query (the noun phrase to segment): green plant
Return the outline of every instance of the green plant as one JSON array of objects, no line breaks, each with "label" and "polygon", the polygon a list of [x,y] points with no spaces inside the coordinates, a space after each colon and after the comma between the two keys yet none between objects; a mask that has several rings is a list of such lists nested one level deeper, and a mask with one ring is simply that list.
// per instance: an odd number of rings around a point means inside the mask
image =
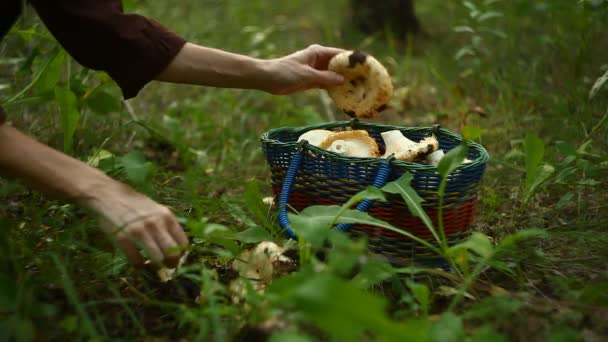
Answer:
[{"label": "green plant", "polygon": [[501,0],[485,0],[483,1],[463,1],[461,5],[468,10],[468,17],[463,25],[453,27],[454,32],[463,34],[471,38],[454,54],[453,58],[460,63],[464,69],[460,76],[467,76],[475,72],[479,72],[484,60],[493,54],[488,47],[490,42],[484,42],[492,38],[506,39],[507,35],[504,31],[494,28],[491,24],[494,19],[504,17],[503,13],[495,9],[495,5]]}]

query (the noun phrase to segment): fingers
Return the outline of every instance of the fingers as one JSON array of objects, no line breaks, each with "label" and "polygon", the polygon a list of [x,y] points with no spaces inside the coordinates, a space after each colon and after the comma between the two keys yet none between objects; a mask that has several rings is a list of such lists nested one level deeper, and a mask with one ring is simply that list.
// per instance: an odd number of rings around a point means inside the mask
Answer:
[{"label": "fingers", "polygon": [[314,68],[318,70],[327,70],[329,62],[333,56],[346,50],[332,47],[327,47],[315,44],[310,46],[306,50],[314,56],[313,63],[310,65]]},{"label": "fingers", "polygon": [[189,245],[189,241],[181,226],[179,224],[173,215],[171,215],[167,221],[168,229],[168,231],[178,244],[179,245],[184,247]]},{"label": "fingers", "polygon": [[165,207],[166,211],[162,211],[154,217],[149,217],[133,222],[119,232],[116,237],[118,246],[125,254],[130,263],[135,266],[139,266],[143,265],[142,253],[156,264],[163,264],[168,267],[173,268],[178,265],[182,253],[182,249],[188,245],[188,239],[172,213]]},{"label": "fingers", "polygon": [[127,236],[123,236],[117,238],[116,242],[118,246],[123,252],[126,256],[130,264],[136,267],[140,267],[144,265],[144,260],[134,242]]},{"label": "fingers", "polygon": [[336,73],[332,71],[314,71],[315,78],[314,82],[318,87],[323,88],[340,85],[344,83],[345,80],[343,75]]},{"label": "fingers", "polygon": [[160,248],[161,251],[163,251],[163,262],[167,267],[171,268],[175,268],[178,264],[181,256],[181,252],[179,246],[169,232],[165,230],[158,230],[154,236],[156,242]]}]

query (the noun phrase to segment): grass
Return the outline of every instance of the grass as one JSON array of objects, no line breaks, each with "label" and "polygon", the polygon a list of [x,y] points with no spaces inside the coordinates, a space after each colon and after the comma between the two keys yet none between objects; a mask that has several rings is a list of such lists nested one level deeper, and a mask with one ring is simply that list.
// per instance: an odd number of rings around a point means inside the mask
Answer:
[{"label": "grass", "polygon": [[[502,38],[484,33],[472,56],[457,61],[453,57],[460,48],[471,45],[471,34],[453,32],[453,26],[472,26],[471,10],[457,2],[427,1],[417,3],[417,11],[426,33],[405,45],[383,35],[364,37],[350,26],[347,1],[297,1],[268,3],[259,1],[224,1],[136,2],[136,11],[154,17],[191,40],[209,46],[267,58],[286,54],[314,43],[366,50],[381,60],[389,69],[397,90],[392,110],[374,121],[413,126],[438,124],[457,132],[466,124],[487,130],[480,140],[492,155],[481,191],[475,228],[497,241],[524,228],[540,228],[550,233],[550,237],[521,244],[501,256],[509,273],[486,269],[471,290],[472,296],[456,309],[470,337],[499,334],[514,340],[544,340],[550,338],[600,340],[607,335],[608,273],[605,261],[608,256],[606,195],[608,131],[605,124],[588,136],[608,108],[605,88],[591,101],[587,95],[594,82],[608,67],[608,43],[604,36],[608,9],[570,1],[502,1],[486,8],[504,14],[483,24],[506,35]],[[258,332],[260,324],[280,311],[290,325],[276,334],[322,337],[316,321],[302,323],[298,317],[315,312],[302,297],[274,291],[269,295],[270,305],[250,291],[244,308],[229,304],[221,271],[194,265],[190,273],[203,291],[199,305],[192,303],[192,295],[177,285],[158,284],[149,274],[133,271],[97,228],[96,218],[78,208],[48,198],[5,179],[0,179],[0,244],[3,256],[0,289],[0,334],[42,339],[109,337],[130,339],[167,338],[229,340]],[[142,189],[186,219],[191,230],[210,222],[239,231],[264,221],[254,213],[255,201],[242,195],[249,181],[256,178],[263,195],[270,195],[269,172],[257,140],[262,132],[275,127],[330,121],[321,91],[312,91],[285,98],[253,91],[229,90],[152,83],[131,104],[132,110],[103,115],[85,112],[75,136],[74,155],[85,161],[102,148],[117,156],[140,150],[154,166],[149,178],[152,187]],[[44,102],[9,107],[11,123],[59,149],[63,146],[56,106]],[[523,205],[525,170],[522,142],[528,132],[539,136],[545,144],[545,161],[556,167],[555,175]],[[3,102],[27,85],[29,75],[13,77],[16,67],[9,59],[28,55],[28,45],[14,36],[2,43],[1,83],[11,87],[0,91]],[[393,317],[423,318],[417,298],[394,279],[391,289],[384,292],[387,298],[399,294],[391,307]],[[430,322],[446,308],[450,284],[438,276],[431,276]],[[575,148],[590,140],[591,146],[569,165],[563,142]],[[218,255],[214,245],[201,244],[209,263],[222,264],[231,257]],[[325,311],[344,315],[328,293]],[[340,288],[341,282],[313,278],[329,288]],[[338,334],[343,322],[328,314]],[[37,22],[31,12],[23,27]],[[123,173],[111,169],[117,178],[130,181]],[[449,316],[441,316],[446,328],[451,326]],[[303,284],[308,270],[297,272]],[[282,283],[296,288],[289,276]],[[331,110],[337,120],[346,116]],[[317,289],[319,298],[324,298],[324,289]],[[290,304],[276,298],[290,298]]]}]

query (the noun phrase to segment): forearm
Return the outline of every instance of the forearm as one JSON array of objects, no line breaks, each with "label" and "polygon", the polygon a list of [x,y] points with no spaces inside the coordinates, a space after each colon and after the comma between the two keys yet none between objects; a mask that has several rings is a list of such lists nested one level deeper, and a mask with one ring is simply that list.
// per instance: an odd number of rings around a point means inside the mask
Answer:
[{"label": "forearm", "polygon": [[156,79],[165,82],[200,85],[227,88],[256,89],[264,89],[265,78],[270,76],[267,61],[253,58],[216,49],[199,46],[191,43],[187,43],[168,66]]},{"label": "forearm", "polygon": [[102,188],[113,182],[107,175],[100,171],[34,140],[8,125],[0,125],[0,174],[10,176],[21,179],[30,186],[46,193],[82,204],[90,203],[91,195],[95,189]]}]

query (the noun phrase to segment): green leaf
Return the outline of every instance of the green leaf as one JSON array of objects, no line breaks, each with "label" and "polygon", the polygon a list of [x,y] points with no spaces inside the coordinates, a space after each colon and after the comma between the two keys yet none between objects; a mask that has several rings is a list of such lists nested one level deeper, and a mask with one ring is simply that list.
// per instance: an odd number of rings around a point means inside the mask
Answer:
[{"label": "green leaf", "polygon": [[499,12],[491,11],[487,12],[486,12],[480,15],[477,19],[478,22],[482,22],[493,18],[503,17],[503,14]]},{"label": "green leaf", "polygon": [[427,316],[429,311],[430,305],[430,291],[428,287],[424,284],[416,283],[412,281],[408,281],[407,285],[411,289],[412,293],[420,305],[423,311],[424,316]]},{"label": "green leaf", "polygon": [[[313,274],[308,278],[300,278],[295,282],[284,277],[274,282],[270,290],[270,297],[281,300],[277,304],[287,305],[295,308],[301,317],[313,323],[330,335],[335,341],[352,341],[361,340],[365,335],[370,334],[379,340],[398,341],[414,341],[425,340],[428,329],[427,323],[415,321],[395,322],[389,319],[385,311],[386,303],[385,299],[358,288],[350,282],[328,274]],[[284,286],[280,284],[287,281],[291,286]],[[283,293],[275,293],[279,290]],[[274,294],[280,295],[276,298]]]},{"label": "green leaf", "polygon": [[259,224],[262,224],[268,227],[272,226],[272,223],[270,223],[267,216],[268,210],[268,206],[262,202],[262,196],[260,191],[258,182],[254,178],[245,184],[244,199],[247,210]]},{"label": "green leaf", "polygon": [[547,237],[549,234],[545,230],[539,229],[525,229],[527,230],[522,230],[512,234],[508,235],[498,243],[499,244],[495,247],[495,251],[497,252],[504,249],[512,247],[515,244],[520,241],[535,238],[540,238]]},{"label": "green leaf", "polygon": [[525,185],[526,193],[528,193],[534,182],[539,169],[540,164],[544,156],[544,144],[542,140],[532,133],[528,133],[524,141],[524,150],[525,156],[526,174]]},{"label": "green leaf", "polygon": [[147,181],[152,169],[152,164],[149,162],[147,162],[143,153],[139,151],[133,151],[119,159],[120,163],[126,171],[127,177],[130,181],[137,185],[144,185]]},{"label": "green leaf", "polygon": [[438,172],[442,178],[445,178],[463,163],[468,153],[468,145],[465,143],[463,143],[449,151],[441,160],[438,166]]},{"label": "green leaf", "polygon": [[[60,80],[62,75],[64,59],[65,59],[65,52],[59,51],[47,61],[47,64],[43,65],[39,75],[39,77],[33,86],[32,91],[37,95],[41,95],[53,92]],[[44,56],[43,59],[49,58],[48,56]]]},{"label": "green leaf", "polygon": [[406,172],[396,181],[386,184],[381,190],[388,193],[398,194],[402,197],[408,208],[411,214],[421,219],[429,230],[438,241],[439,239],[435,230],[432,222],[420,204],[423,200],[411,186],[410,184],[414,177],[410,172]]},{"label": "green leaf", "polygon": [[489,239],[485,234],[478,232],[474,232],[469,239],[463,242],[449,248],[449,252],[452,253],[462,249],[467,249],[472,251],[484,258],[486,258],[492,255],[494,249]]},{"label": "green leaf", "polygon": [[371,186],[366,189],[356,194],[347,202],[342,206],[345,208],[349,208],[362,201],[367,199],[372,200],[387,201],[384,195],[380,189]]},{"label": "green leaf", "polygon": [[430,243],[379,219],[372,217],[368,214],[357,210],[345,210],[340,206],[312,206],[304,209],[299,215],[289,213],[288,215],[293,227],[297,234],[303,236],[308,241],[312,243],[311,239],[316,242],[318,247],[324,240],[333,222],[337,223],[362,224],[375,226],[387,229],[398,233],[408,237],[422,244],[436,252],[438,251],[436,247],[432,246]]},{"label": "green leaf", "polygon": [[73,136],[77,127],[80,113],[77,107],[77,100],[75,94],[71,91],[63,87],[55,87],[55,98],[60,108],[62,125],[64,136],[64,150],[67,154],[72,151],[73,143]]},{"label": "green leaf", "polygon": [[376,258],[369,258],[361,267],[361,271],[350,281],[358,287],[363,289],[367,289],[376,284],[380,282],[388,279],[394,275],[397,271],[387,262],[383,260],[379,260]]},{"label": "green leaf", "polygon": [[453,31],[459,33],[464,33],[462,32],[471,33],[475,33],[474,29],[468,26],[455,26],[454,28],[453,26]]},{"label": "green leaf", "polygon": [[467,140],[472,141],[477,139],[483,135],[483,134],[487,131],[478,127],[468,126],[464,126],[462,129],[462,135],[465,140]]},{"label": "green leaf", "polygon": [[104,90],[100,87],[88,96],[86,98],[85,104],[93,111],[99,114],[106,114],[114,112],[118,112],[121,108],[121,104],[120,100],[108,92]]},{"label": "green leaf", "polygon": [[236,239],[242,242],[247,243],[255,243],[263,241],[269,241],[273,239],[267,231],[260,227],[252,227],[248,229],[235,234]]},{"label": "green leaf", "polygon": [[440,319],[434,323],[431,329],[431,341],[436,342],[457,342],[464,341],[465,335],[463,322],[461,317],[458,316],[451,312],[446,312],[441,315]]},{"label": "green leaf", "polygon": [[538,170],[535,174],[535,176],[530,187],[526,190],[524,198],[524,203],[527,203],[531,197],[536,191],[537,188],[548,179],[550,178],[555,171],[554,167],[548,164],[543,164]]}]

